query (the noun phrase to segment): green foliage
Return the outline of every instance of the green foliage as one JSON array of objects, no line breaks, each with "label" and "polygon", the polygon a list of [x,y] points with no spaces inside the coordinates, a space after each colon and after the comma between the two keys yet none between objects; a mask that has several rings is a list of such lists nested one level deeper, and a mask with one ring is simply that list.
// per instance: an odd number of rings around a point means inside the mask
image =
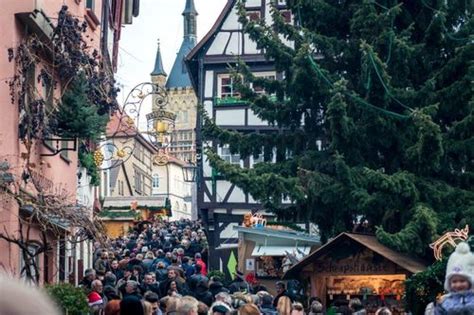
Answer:
[{"label": "green foliage", "polygon": [[[379,240],[395,249],[427,258],[432,257],[428,244],[437,236],[448,230],[474,223],[474,84],[474,47],[469,38],[473,32],[474,20],[466,2],[461,0],[430,2],[390,0],[366,1],[293,0],[289,4],[297,25],[286,25],[275,7],[272,12],[276,24],[269,26],[260,21],[247,21],[245,6],[239,5],[240,19],[245,31],[275,64],[277,71],[285,74],[281,82],[253,76],[248,66],[241,62],[232,72],[238,72],[243,79],[236,83],[243,99],[258,116],[279,129],[276,133],[241,132],[221,129],[204,115],[203,135],[215,143],[228,144],[232,153],[239,153],[242,159],[263,154],[264,161],[247,170],[225,162],[211,148],[207,152],[207,158],[220,177],[231,181],[258,200],[281,220],[292,221],[309,220],[318,224],[324,240],[341,232],[351,230],[354,220],[367,220],[372,227],[376,227]],[[252,81],[273,96],[255,94],[250,87]],[[295,42],[294,47],[285,46],[282,37]],[[282,198],[290,198],[291,205],[283,203]],[[318,149],[318,139],[323,145]]]},{"label": "green foliage", "polygon": [[209,271],[207,276],[209,279],[214,278],[216,280],[221,282],[226,286],[230,285],[231,280],[227,279],[225,275],[222,271],[218,270],[211,270],[213,271]]},{"label": "green foliage", "polygon": [[134,218],[138,215],[136,214],[140,215],[140,213],[133,210],[125,211],[116,211],[106,210],[102,210],[99,214],[100,217],[117,218],[122,218],[126,217]]},{"label": "green foliage", "polygon": [[76,79],[66,91],[62,98],[55,116],[55,130],[57,134],[63,137],[97,140],[105,133],[106,126],[109,118],[107,114],[99,114],[99,107],[90,101],[89,94],[90,92],[89,85],[83,74]]},{"label": "green foliage", "polygon": [[407,304],[407,308],[415,315],[420,315],[424,314],[426,305],[436,300],[437,296],[444,293],[444,283],[447,260],[447,258],[440,261],[436,262],[424,271],[414,275],[407,279],[405,283],[405,300]]},{"label": "green foliage", "polygon": [[94,186],[99,186],[100,184],[100,174],[94,159],[93,153],[87,152],[85,150],[81,149],[80,148],[78,156],[79,164],[87,170],[87,174],[91,177],[90,184]]},{"label": "green foliage", "polygon": [[399,232],[392,234],[387,233],[381,228],[377,229],[376,235],[380,242],[401,252],[416,254],[422,256],[424,256],[426,244],[430,243],[436,234],[438,222],[437,221],[436,213],[431,209],[422,205],[415,206],[413,217]]},{"label": "green foliage", "polygon": [[73,285],[66,283],[58,283],[60,284],[47,285],[45,289],[47,293],[56,303],[62,310],[64,314],[75,315],[81,315],[89,313],[89,307],[87,301],[87,297],[84,291],[80,288],[74,287]]}]

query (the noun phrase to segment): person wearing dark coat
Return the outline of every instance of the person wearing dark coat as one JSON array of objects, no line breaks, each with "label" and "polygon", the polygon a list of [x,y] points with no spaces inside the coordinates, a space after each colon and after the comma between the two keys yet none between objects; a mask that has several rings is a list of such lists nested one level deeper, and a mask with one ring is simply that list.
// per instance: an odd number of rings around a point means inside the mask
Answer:
[{"label": "person wearing dark coat", "polygon": [[144,294],[149,291],[150,291],[158,295],[159,297],[160,292],[158,284],[153,281],[153,277],[152,274],[149,273],[144,276],[144,280],[141,286],[140,287],[142,293]]},{"label": "person wearing dark coat", "polygon": [[277,309],[273,306],[273,300],[271,295],[267,294],[264,294],[260,299],[260,312],[264,315],[273,315],[278,314],[278,313]]},{"label": "person wearing dark coat", "polygon": [[229,293],[229,291],[228,289],[224,287],[223,283],[217,278],[216,280],[215,278],[209,282],[209,290],[214,298],[218,293]]},{"label": "person wearing dark coat", "polygon": [[288,294],[287,290],[286,289],[285,283],[284,283],[280,281],[276,283],[276,290],[277,294],[274,299],[273,304],[274,308],[278,306],[278,302],[281,297],[285,296],[291,299]]},{"label": "person wearing dark coat", "polygon": [[207,282],[202,281],[197,284],[195,291],[191,291],[193,292],[193,296],[199,301],[204,303],[205,304],[209,307],[212,305],[213,301],[213,296],[209,289]]},{"label": "person wearing dark coat", "polygon": [[197,286],[198,283],[201,282],[208,282],[208,278],[205,276],[201,274],[201,267],[200,265],[196,265],[194,266],[195,272],[196,273],[189,278],[188,279],[188,285],[190,290],[193,291],[194,291]]},{"label": "person wearing dark coat", "polygon": [[245,281],[243,273],[239,271],[237,271],[235,277],[235,278],[229,287],[229,290],[231,294],[238,292],[245,292],[249,293],[251,292],[251,288],[249,284]]},{"label": "person wearing dark coat", "polygon": [[144,315],[144,308],[141,299],[135,296],[126,296],[120,303],[120,315]]}]

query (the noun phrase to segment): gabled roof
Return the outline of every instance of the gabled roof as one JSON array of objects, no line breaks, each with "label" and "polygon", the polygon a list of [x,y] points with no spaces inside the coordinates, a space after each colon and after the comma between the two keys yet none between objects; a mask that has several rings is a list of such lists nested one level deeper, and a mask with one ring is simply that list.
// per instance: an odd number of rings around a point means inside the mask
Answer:
[{"label": "gabled roof", "polygon": [[134,138],[148,149],[151,153],[156,153],[158,150],[154,145],[143,136],[143,134],[138,131],[133,120],[127,114],[117,110],[110,118],[106,128],[106,139],[123,138]]},{"label": "gabled roof", "polygon": [[349,239],[360,244],[361,245],[382,256],[400,267],[411,273],[417,273],[426,270],[426,264],[419,260],[397,252],[380,243],[375,236],[369,235],[346,233],[342,233],[309,255],[292,267],[285,273],[284,278],[298,273],[306,266],[328,252],[341,241],[345,239]]},{"label": "gabled roof", "polygon": [[189,75],[193,86],[196,92],[197,90],[197,82],[198,68],[197,57],[202,49],[206,47],[209,42],[213,40],[216,35],[218,31],[222,26],[226,18],[231,11],[235,4],[236,0],[227,0],[226,4],[213,26],[209,31],[202,39],[188,54],[184,60],[189,71]]},{"label": "gabled roof", "polygon": [[154,69],[151,73],[150,75],[153,76],[160,75],[167,76],[163,66],[161,52],[160,45],[158,42],[158,47],[156,56],[155,60],[155,64]]}]

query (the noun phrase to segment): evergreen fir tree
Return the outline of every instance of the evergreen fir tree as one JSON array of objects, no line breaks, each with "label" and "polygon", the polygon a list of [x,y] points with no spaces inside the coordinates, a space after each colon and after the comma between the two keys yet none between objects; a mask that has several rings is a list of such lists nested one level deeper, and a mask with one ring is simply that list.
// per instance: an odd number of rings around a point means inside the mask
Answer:
[{"label": "evergreen fir tree", "polygon": [[105,132],[106,126],[109,119],[108,114],[100,114],[100,109],[98,105],[91,102],[89,97],[90,89],[89,84],[83,75],[79,75],[65,92],[61,99],[57,111],[55,112],[54,119],[51,123],[55,132],[62,137],[66,137],[93,140],[98,140]]},{"label": "evergreen fir tree", "polygon": [[[367,220],[381,242],[400,251],[428,256],[428,244],[440,233],[469,224],[474,227],[474,105],[473,92],[474,69],[473,20],[471,2],[463,0],[404,0],[293,0],[288,3],[295,20],[295,26],[286,24],[276,8],[271,11],[275,22],[272,26],[247,20],[244,6],[239,4],[240,21],[249,35],[275,64],[277,71],[284,73],[284,81],[273,81],[254,77],[243,63],[235,69],[243,79],[237,86],[256,114],[279,128],[278,134],[246,133],[219,129],[208,117],[204,117],[203,133],[207,139],[229,144],[231,152],[240,154],[243,159],[263,152],[265,161],[248,170],[222,161],[215,152],[207,151],[209,162],[222,174],[284,220],[308,220],[318,224],[324,240],[343,231],[352,231],[355,222]],[[264,87],[268,94],[274,94],[277,99],[255,94],[249,87],[250,82]],[[292,40],[294,47],[286,46],[281,38]],[[282,204],[282,198],[290,198],[292,205]],[[272,163],[272,154],[276,154],[276,163]]]}]

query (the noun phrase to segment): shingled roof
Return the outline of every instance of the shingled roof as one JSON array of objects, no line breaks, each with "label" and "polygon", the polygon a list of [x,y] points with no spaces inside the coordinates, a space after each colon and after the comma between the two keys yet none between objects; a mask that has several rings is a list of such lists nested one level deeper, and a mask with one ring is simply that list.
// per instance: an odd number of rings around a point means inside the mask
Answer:
[{"label": "shingled roof", "polygon": [[299,272],[306,266],[328,252],[341,241],[344,239],[349,239],[356,242],[378,254],[402,268],[410,273],[417,273],[426,270],[426,264],[420,260],[414,258],[397,252],[380,243],[375,236],[371,235],[347,233],[342,233],[309,255],[292,267],[285,273],[284,278],[295,275]]}]

